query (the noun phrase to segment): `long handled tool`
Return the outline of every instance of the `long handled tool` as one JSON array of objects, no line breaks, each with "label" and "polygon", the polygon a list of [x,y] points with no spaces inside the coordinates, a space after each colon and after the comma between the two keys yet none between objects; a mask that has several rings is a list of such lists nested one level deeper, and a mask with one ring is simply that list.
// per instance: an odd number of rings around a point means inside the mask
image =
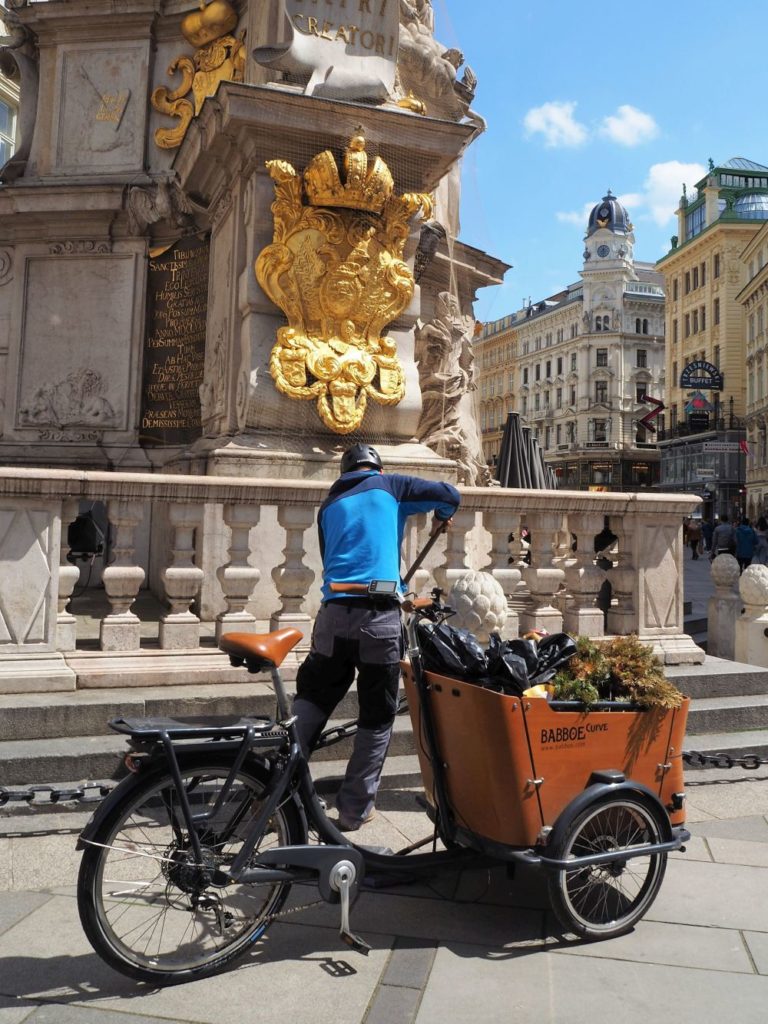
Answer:
[{"label": "long handled tool", "polygon": [[403,582],[407,584],[421,565],[425,558],[436,542],[440,535],[447,531],[451,519],[443,521],[435,520],[435,526],[428,541],[422,550],[417,556],[407,573],[403,578]]}]

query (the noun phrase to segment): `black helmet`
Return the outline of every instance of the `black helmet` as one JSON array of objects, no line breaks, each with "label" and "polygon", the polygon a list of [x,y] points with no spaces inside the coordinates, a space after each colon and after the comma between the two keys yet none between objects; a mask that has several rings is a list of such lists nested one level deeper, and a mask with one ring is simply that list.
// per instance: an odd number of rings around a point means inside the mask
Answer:
[{"label": "black helmet", "polygon": [[341,473],[345,474],[352,471],[361,465],[370,465],[382,470],[384,465],[378,452],[374,447],[364,444],[355,444],[348,449],[343,455],[341,461]]}]

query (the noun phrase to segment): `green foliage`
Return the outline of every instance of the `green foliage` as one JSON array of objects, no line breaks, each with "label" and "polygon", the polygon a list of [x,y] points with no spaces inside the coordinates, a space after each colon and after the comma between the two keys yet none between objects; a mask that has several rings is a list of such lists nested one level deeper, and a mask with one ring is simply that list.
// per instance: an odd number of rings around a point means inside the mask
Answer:
[{"label": "green foliage", "polygon": [[682,701],[682,694],[664,675],[662,665],[649,646],[642,644],[635,634],[595,642],[585,637],[577,637],[577,651],[567,664],[553,679],[554,698],[560,700],[579,700],[588,705],[598,700],[616,700],[627,701],[644,708],[678,708]]}]

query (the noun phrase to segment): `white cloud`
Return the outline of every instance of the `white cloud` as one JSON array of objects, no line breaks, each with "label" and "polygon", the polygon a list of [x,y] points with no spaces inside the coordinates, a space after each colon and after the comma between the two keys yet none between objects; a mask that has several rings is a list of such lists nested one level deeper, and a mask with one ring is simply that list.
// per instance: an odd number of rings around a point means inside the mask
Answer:
[{"label": "white cloud", "polygon": [[708,172],[703,165],[696,163],[683,163],[679,161],[669,161],[652,165],[644,184],[645,202],[653,219],[658,225],[663,226],[673,220],[682,192],[684,182],[690,195],[695,182],[700,181]]},{"label": "white cloud", "polygon": [[[705,167],[697,163],[683,163],[679,161],[669,161],[651,166],[644,182],[642,192],[628,193],[617,196],[618,200],[628,210],[631,219],[636,220],[642,213],[660,226],[673,222],[685,182],[689,196],[693,190],[694,183],[701,180],[707,172]],[[586,229],[590,212],[600,197],[596,194],[593,200],[584,204],[580,210],[570,211],[558,211],[555,216],[558,221]]]},{"label": "white cloud", "polygon": [[658,125],[652,116],[628,104],[619,106],[616,113],[604,118],[600,127],[600,133],[618,144],[629,147],[633,147],[657,137],[659,130]]},{"label": "white cloud", "polygon": [[595,202],[585,202],[581,210],[573,211],[557,211],[556,216],[558,221],[575,225],[586,229],[588,219]]},{"label": "white cloud", "polygon": [[544,136],[546,147],[575,147],[584,143],[588,136],[587,128],[573,117],[577,102],[551,101],[528,111],[523,121],[527,136],[539,133]]}]

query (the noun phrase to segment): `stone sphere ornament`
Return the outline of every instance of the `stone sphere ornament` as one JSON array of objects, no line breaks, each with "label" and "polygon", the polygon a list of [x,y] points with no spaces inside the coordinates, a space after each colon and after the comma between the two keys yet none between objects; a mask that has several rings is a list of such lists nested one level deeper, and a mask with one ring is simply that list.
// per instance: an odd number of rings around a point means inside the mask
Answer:
[{"label": "stone sphere ornament", "polygon": [[501,633],[507,619],[507,598],[500,583],[490,573],[478,571],[469,570],[452,585],[445,603],[457,613],[450,621],[451,625],[469,630],[481,641],[487,641],[489,634],[493,632]]},{"label": "stone sphere ornament", "polygon": [[733,588],[738,581],[740,572],[738,562],[735,557],[729,554],[720,554],[712,561],[711,572],[712,580],[716,587]]},{"label": "stone sphere ornament", "polygon": [[768,607],[768,566],[760,565],[751,565],[746,568],[739,579],[739,592],[746,605]]}]

